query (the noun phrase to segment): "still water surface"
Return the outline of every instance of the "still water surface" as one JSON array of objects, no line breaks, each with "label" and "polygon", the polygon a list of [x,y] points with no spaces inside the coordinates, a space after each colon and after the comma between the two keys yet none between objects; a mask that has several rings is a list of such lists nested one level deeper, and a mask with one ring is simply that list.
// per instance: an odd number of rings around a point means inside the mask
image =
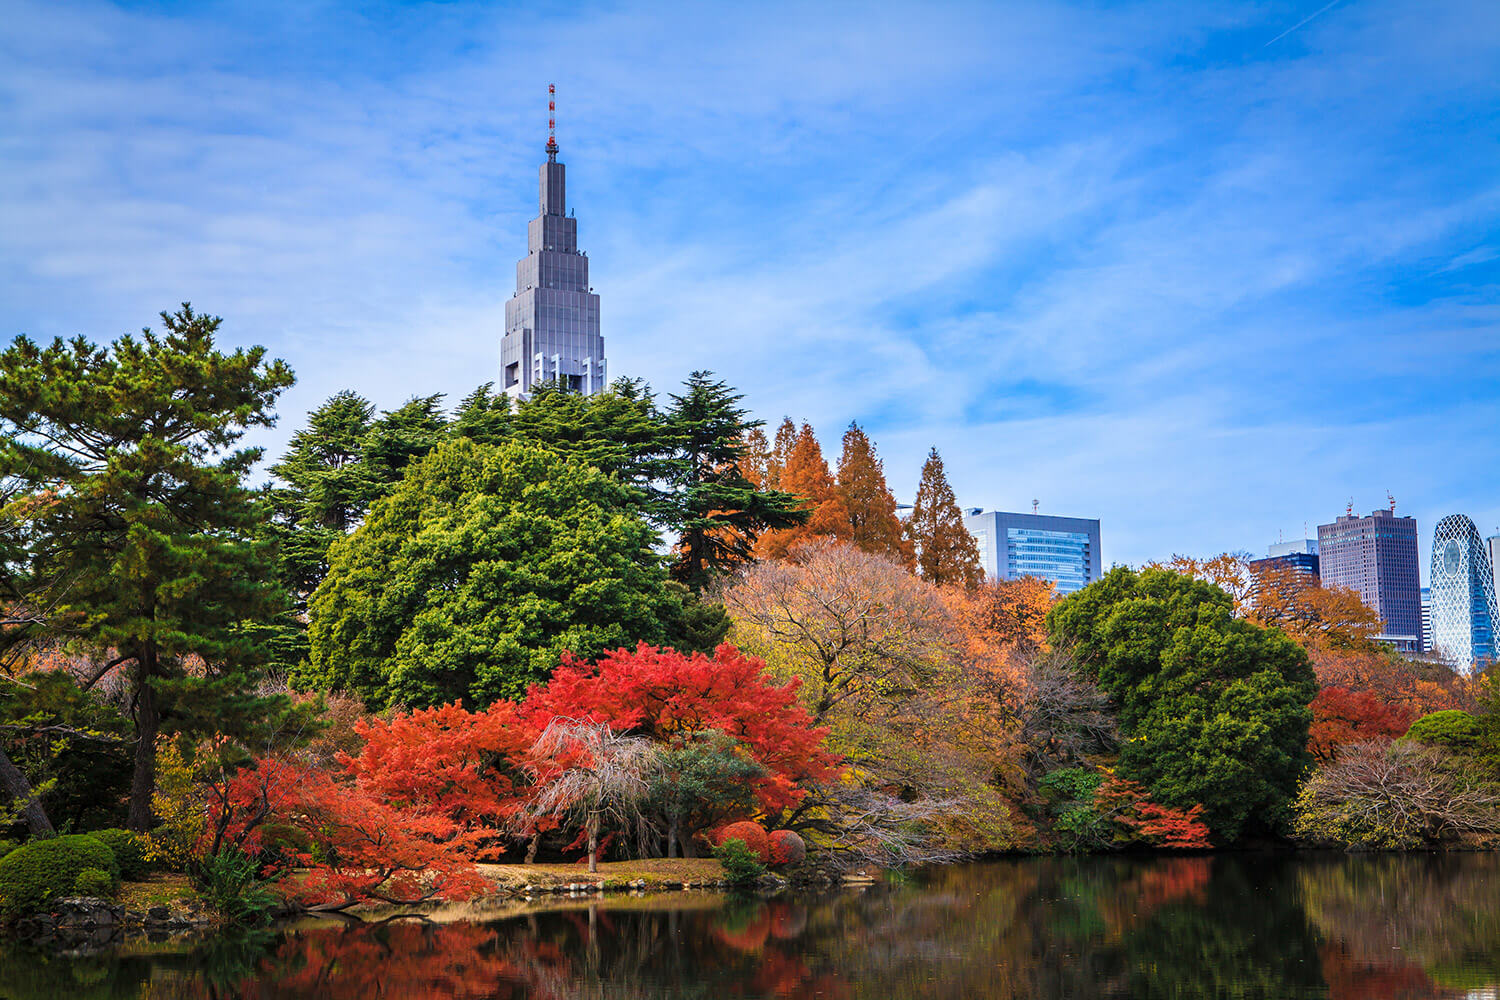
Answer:
[{"label": "still water surface", "polygon": [[776,900],[735,900],[699,893],[566,905],[482,921],[304,926],[194,946],[140,946],[107,955],[71,958],[43,956],[0,943],[0,998],[361,998],[864,998],[1326,998],[1371,1000],[1462,997],[1495,1000],[1500,982],[1500,855],[1305,857],[1228,855],[1161,859],[1049,858],[989,862],[934,870],[897,884]]}]

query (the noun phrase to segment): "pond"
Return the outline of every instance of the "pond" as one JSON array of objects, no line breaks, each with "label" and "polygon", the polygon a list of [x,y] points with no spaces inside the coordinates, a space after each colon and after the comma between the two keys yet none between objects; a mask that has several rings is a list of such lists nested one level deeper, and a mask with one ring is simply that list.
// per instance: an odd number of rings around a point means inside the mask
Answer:
[{"label": "pond", "polygon": [[1495,998],[1500,984],[1500,855],[1306,856],[1227,854],[1168,858],[1091,857],[1002,860],[932,870],[885,885],[765,900],[692,893],[610,898],[602,903],[560,902],[502,917],[354,926],[321,922],[190,946],[138,944],[110,954],[71,958],[26,952],[0,943],[0,998],[369,998],[729,998],[734,997],[923,998],[1385,998]]}]

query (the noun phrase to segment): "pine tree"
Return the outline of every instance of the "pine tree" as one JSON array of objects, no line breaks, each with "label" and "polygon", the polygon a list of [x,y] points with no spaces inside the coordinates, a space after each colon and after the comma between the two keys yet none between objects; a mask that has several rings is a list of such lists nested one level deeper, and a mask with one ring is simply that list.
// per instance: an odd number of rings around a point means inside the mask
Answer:
[{"label": "pine tree", "polygon": [[924,465],[912,512],[905,525],[907,535],[915,547],[921,577],[935,584],[961,584],[968,587],[978,586],[984,577],[976,541],[966,528],[954,494],[946,478],[942,461],[934,447]]},{"label": "pine tree", "polygon": [[883,464],[876,455],[873,444],[857,423],[852,423],[844,436],[838,467],[838,489],[849,517],[851,543],[865,551],[885,556],[908,567],[914,566],[915,560],[912,544],[905,536],[903,527],[896,513],[896,502],[883,474]]},{"label": "pine tree", "polygon": [[164,335],[145,330],[101,349],[82,337],[41,348],[23,335],[0,355],[0,479],[20,483],[24,497],[9,508],[25,525],[25,566],[0,566],[0,574],[21,573],[42,584],[35,597],[49,612],[48,629],[96,652],[103,662],[94,680],[118,666],[128,673],[136,736],[128,822],[137,831],[149,827],[158,734],[164,729],[227,732],[276,710],[276,701],[254,697],[252,671],[262,653],[239,622],[276,613],[282,595],[275,579],[273,546],[259,532],[267,514],[264,499],[243,485],[260,449],[234,447],[247,428],[274,424],[274,398],[294,380],[289,368],[257,347],[222,354],[213,343],[221,320],[195,314],[186,303],[176,314],[163,313]]},{"label": "pine tree", "polygon": [[[821,538],[848,540],[850,533],[849,516],[811,426],[803,422],[779,476],[782,490],[803,499],[803,508],[811,513],[804,524],[793,528],[770,532],[763,536],[756,554],[766,558],[783,558],[800,545]],[[779,442],[783,435],[779,429],[777,437]]]},{"label": "pine tree", "polygon": [[668,524],[678,532],[677,558],[672,567],[673,577],[697,591],[708,583],[713,572],[729,569],[750,559],[757,538],[767,530],[793,528],[807,521],[810,514],[792,494],[758,489],[740,470],[745,454],[745,434],[759,431],[760,422],[747,419],[747,410],[737,405],[743,397],[723,382],[713,380],[711,372],[697,371],[685,382],[685,393],[671,396],[672,405],[665,417],[665,428],[674,451],[667,463],[666,492],[672,506]]}]

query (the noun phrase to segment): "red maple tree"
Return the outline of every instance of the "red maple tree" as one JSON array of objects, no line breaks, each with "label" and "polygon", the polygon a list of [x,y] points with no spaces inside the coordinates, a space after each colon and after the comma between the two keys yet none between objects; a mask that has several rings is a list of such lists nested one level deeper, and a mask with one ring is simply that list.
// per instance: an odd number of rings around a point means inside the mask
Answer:
[{"label": "red maple tree", "polygon": [[764,672],[764,663],[727,644],[719,646],[711,658],[700,653],[686,654],[641,643],[635,651],[617,650],[591,664],[567,655],[547,685],[533,688],[521,709],[534,722],[559,716],[608,723],[615,731],[646,736],[659,742],[712,728],[741,742],[767,773],[755,783],[758,802],[767,812],[794,806],[805,796],[804,783],[830,781],[841,767],[841,758],[824,747],[826,730],[815,726],[797,697],[797,681],[774,685]]},{"label": "red maple tree", "polygon": [[1370,692],[1353,690],[1339,685],[1322,688],[1311,704],[1313,719],[1309,733],[1308,751],[1321,763],[1331,762],[1343,746],[1383,739],[1395,739],[1406,732],[1415,716],[1410,710],[1388,704]]}]

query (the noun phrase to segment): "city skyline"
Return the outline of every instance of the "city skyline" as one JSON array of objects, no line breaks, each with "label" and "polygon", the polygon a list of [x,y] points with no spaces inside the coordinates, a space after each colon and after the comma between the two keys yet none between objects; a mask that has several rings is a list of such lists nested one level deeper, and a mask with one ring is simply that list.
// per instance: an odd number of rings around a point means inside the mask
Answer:
[{"label": "city skyline", "polygon": [[1250,8],[879,5],[858,19],[835,10],[585,9],[559,14],[502,6],[280,8],[279,16],[219,6],[14,2],[0,50],[10,117],[0,195],[0,316],[7,335],[113,338],[185,299],[224,318],[226,344],[261,343],[296,368],[301,382],[281,402],[282,425],[260,439],[275,455],[314,405],[349,387],[387,407],[436,391],[455,401],[497,372],[496,345],[546,126],[545,84],[558,83],[558,135],[575,170],[570,200],[587,219],[593,286],[607,301],[610,375],[642,376],[664,395],[694,368],[709,368],[739,388],[759,418],[810,420],[829,451],[852,419],[875,439],[897,496],[911,497],[928,446],[939,447],[961,505],[1095,516],[1106,523],[1105,565],[1243,549],[1395,495],[1421,527],[1421,567],[1429,566],[1430,530],[1444,514],[1466,511],[1486,536],[1500,528],[1500,313],[1500,187],[1495,135],[1500,15],[1491,4],[1343,3],[1298,27],[1320,4],[1281,2]]}]

